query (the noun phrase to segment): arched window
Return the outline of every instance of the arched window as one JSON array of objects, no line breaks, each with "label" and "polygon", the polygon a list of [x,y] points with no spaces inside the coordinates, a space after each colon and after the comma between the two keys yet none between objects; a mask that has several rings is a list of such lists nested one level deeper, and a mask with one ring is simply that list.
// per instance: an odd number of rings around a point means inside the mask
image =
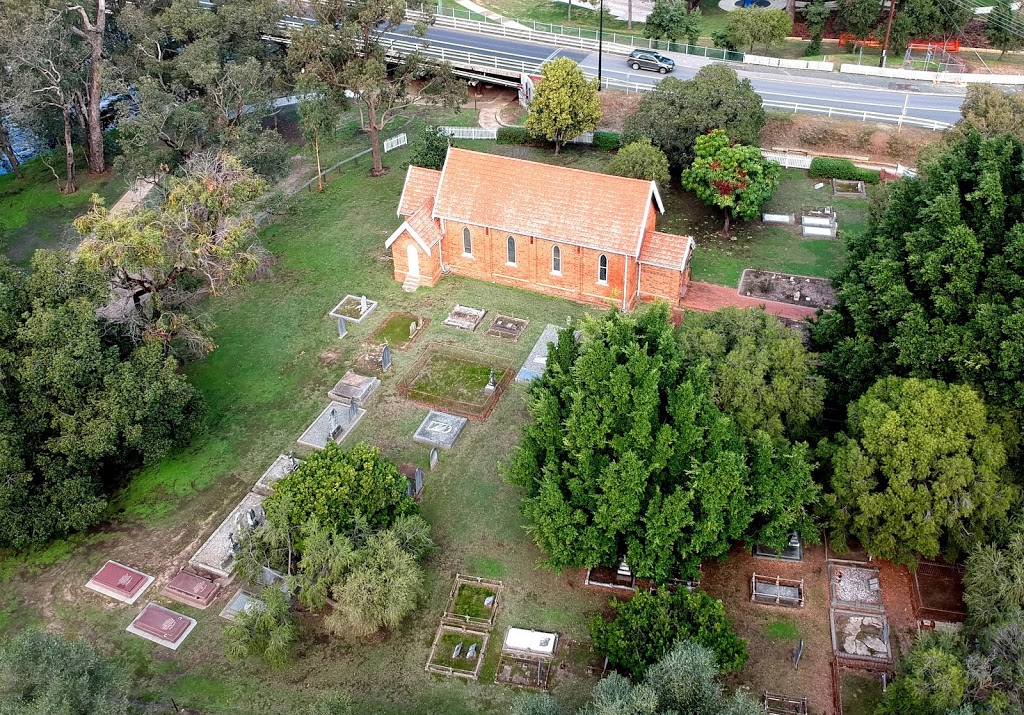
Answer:
[{"label": "arched window", "polygon": [[515,240],[512,236],[508,236],[507,241],[507,263],[510,265],[516,265],[516,244]]},{"label": "arched window", "polygon": [[463,254],[468,256],[472,256],[472,239],[470,230],[468,227],[464,227],[462,234],[463,242]]},{"label": "arched window", "polygon": [[599,258],[598,271],[598,283],[607,283],[608,273],[608,260],[606,255],[602,254]]},{"label": "arched window", "polygon": [[555,245],[552,249],[552,259],[551,272],[554,273],[560,274],[561,270],[561,262],[560,247]]}]

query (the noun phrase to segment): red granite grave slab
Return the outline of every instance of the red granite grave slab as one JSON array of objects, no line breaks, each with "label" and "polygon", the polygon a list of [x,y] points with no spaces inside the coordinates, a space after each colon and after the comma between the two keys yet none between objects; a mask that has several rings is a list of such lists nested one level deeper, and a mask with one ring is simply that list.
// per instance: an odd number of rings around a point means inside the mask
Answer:
[{"label": "red granite grave slab", "polygon": [[128,631],[159,644],[175,650],[196,624],[195,620],[153,603],[149,603],[127,628]]},{"label": "red granite grave slab", "polygon": [[113,561],[107,561],[101,569],[87,582],[86,587],[115,599],[129,604],[134,603],[141,594],[153,582],[153,577]]},{"label": "red granite grave slab", "polygon": [[162,589],[162,594],[176,601],[199,608],[204,609],[214,600],[221,590],[220,584],[192,573],[181,571]]}]

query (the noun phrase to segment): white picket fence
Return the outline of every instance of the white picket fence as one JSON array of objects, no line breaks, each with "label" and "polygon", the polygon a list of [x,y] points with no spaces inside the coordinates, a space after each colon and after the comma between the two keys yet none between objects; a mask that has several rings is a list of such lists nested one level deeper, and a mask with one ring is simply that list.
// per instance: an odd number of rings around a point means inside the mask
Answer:
[{"label": "white picket fence", "polygon": [[384,141],[383,148],[384,152],[387,153],[393,150],[408,144],[408,139],[406,133],[401,133]]},{"label": "white picket fence", "polygon": [[812,157],[807,155],[773,151],[762,149],[761,154],[765,159],[777,162],[784,168],[810,169]]},{"label": "white picket fence", "polygon": [[453,139],[484,139],[495,140],[497,137],[497,128],[491,128],[467,127],[455,126],[439,126],[438,129],[446,134]]}]

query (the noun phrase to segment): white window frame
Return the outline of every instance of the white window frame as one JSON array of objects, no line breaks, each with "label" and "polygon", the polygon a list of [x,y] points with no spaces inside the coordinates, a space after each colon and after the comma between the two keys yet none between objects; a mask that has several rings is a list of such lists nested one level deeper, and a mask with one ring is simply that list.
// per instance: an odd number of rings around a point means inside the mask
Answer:
[{"label": "white window frame", "polygon": [[556,245],[552,247],[552,252],[551,275],[560,276],[562,275],[561,268],[561,253],[560,246]]}]

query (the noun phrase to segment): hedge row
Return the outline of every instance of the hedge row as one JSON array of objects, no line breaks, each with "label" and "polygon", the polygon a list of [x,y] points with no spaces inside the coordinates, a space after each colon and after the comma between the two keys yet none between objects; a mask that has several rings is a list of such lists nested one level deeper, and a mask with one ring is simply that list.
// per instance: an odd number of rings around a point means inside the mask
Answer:
[{"label": "hedge row", "polygon": [[809,171],[810,176],[816,178],[824,178],[853,181],[861,181],[872,184],[880,182],[880,175],[877,170],[864,169],[856,167],[850,160],[834,158],[815,157],[811,163]]},{"label": "hedge row", "polygon": [[593,146],[598,149],[604,151],[611,151],[618,150],[621,146],[621,136],[618,132],[602,131],[595,131],[593,137]]},{"label": "hedge row", "polygon": [[[528,128],[519,126],[503,126],[498,128],[496,138],[498,144],[512,144],[545,143],[545,139],[532,133]],[[603,151],[613,151],[619,149],[621,145],[621,135],[617,132],[600,132],[594,132],[593,147]]]}]

